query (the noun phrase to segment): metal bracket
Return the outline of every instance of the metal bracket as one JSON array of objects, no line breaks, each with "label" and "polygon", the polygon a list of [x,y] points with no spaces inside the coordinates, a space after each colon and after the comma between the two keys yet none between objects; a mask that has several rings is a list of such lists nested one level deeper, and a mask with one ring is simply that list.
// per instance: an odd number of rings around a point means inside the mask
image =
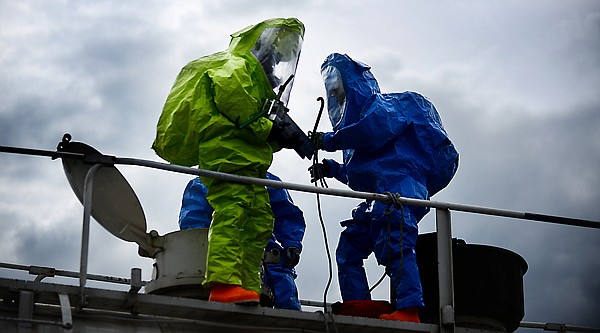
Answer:
[{"label": "metal bracket", "polygon": [[67,294],[59,294],[59,299],[61,309],[62,321],[62,327],[69,330],[72,329],[73,323],[70,302]]},{"label": "metal bracket", "polygon": [[454,325],[455,323],[455,312],[453,307],[449,305],[446,305],[441,308],[441,321],[442,325]]},{"label": "metal bracket", "polygon": [[156,230],[152,230],[147,233],[147,239],[146,243],[140,244],[138,242],[138,254],[143,257],[151,258],[155,258],[158,253],[164,250],[165,244],[165,236],[160,236]]},{"label": "metal bracket", "polygon": [[263,257],[263,262],[266,264],[276,264],[280,263],[281,258],[280,255],[281,255],[279,250],[275,248],[274,248],[270,251],[265,251]]},{"label": "metal bracket", "polygon": [[567,332],[567,329],[566,324],[558,323],[546,323],[543,329],[546,331],[555,331],[560,333]]},{"label": "metal bracket", "polygon": [[137,296],[139,291],[143,285],[143,282],[141,278],[141,268],[132,268],[131,271],[130,289],[128,293],[127,301],[125,306],[129,309],[133,315],[136,315],[135,307],[137,302]]},{"label": "metal bracket", "polygon": [[29,269],[29,274],[36,275],[37,275],[34,281],[37,282],[41,282],[44,278],[49,277],[54,277],[56,272],[55,268],[48,267],[34,266],[30,266]]}]

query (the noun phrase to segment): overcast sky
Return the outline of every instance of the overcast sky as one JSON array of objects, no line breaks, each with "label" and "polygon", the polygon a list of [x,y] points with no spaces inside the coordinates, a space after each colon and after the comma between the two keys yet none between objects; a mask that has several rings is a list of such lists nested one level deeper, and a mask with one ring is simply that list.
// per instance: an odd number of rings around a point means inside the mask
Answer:
[{"label": "overcast sky", "polygon": [[[371,66],[383,92],[418,91],[435,103],[446,129],[460,153],[460,167],[452,183],[432,200],[596,220],[600,219],[600,3],[596,1],[367,1],[304,1],[286,5],[281,1],[0,1],[0,145],[53,150],[66,132],[106,154],[161,161],[150,148],[163,103],[179,70],[189,61],[227,48],[231,33],[271,17],[298,17],[306,26],[305,40],[289,105],[292,117],[306,131],[313,128],[318,108],[317,98],[325,93],[318,68],[327,55],[333,52],[344,53]],[[453,212],[453,235],[469,243],[486,244],[509,249],[525,258],[530,268],[524,277],[526,321],[553,322],[600,327],[600,230]],[[82,208],[64,177],[61,162],[41,157],[0,153],[0,261],[25,265],[43,265],[77,272],[79,265]],[[182,190],[190,177],[156,170],[121,166],[121,170],[137,193],[145,211],[148,227],[163,234],[176,230]],[[308,226],[297,280],[301,299],[321,300],[327,280],[327,259],[314,195],[292,191],[293,198],[304,211]],[[142,267],[144,280],[150,279],[152,260],[137,256],[137,245],[115,238],[94,222],[91,229],[89,273],[128,277],[131,267]],[[338,222],[347,218],[358,200],[323,196],[323,212],[332,256],[341,230]],[[308,160],[301,160],[292,150],[276,153],[271,170],[285,181],[309,185]],[[369,278],[373,284],[383,272],[372,257],[368,260]],[[435,231],[433,211],[420,224],[420,233]],[[340,299],[335,273],[327,301],[334,302]],[[373,293],[376,298],[388,299],[386,282]],[[323,117],[319,130],[332,130],[327,117]],[[0,268],[0,276],[15,276],[15,272]],[[341,153],[321,155],[341,160]],[[346,189],[332,179],[329,186]]]}]

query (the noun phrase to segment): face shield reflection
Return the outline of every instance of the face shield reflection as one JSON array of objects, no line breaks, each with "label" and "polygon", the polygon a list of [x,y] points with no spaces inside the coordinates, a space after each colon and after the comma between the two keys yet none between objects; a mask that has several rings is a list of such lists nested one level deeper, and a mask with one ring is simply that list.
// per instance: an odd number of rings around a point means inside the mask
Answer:
[{"label": "face shield reflection", "polygon": [[346,97],[342,77],[338,69],[332,66],[325,67],[321,73],[325,84],[327,104],[329,117],[332,125],[335,128],[343,119],[346,107]]},{"label": "face shield reflection", "polygon": [[[257,58],[265,72],[275,93],[279,94],[279,88],[295,73],[300,54],[302,44],[303,40],[299,33],[290,31],[283,28],[267,28],[262,33],[251,52]],[[286,106],[288,101],[293,82],[293,78],[288,84],[281,96],[281,100]]]}]

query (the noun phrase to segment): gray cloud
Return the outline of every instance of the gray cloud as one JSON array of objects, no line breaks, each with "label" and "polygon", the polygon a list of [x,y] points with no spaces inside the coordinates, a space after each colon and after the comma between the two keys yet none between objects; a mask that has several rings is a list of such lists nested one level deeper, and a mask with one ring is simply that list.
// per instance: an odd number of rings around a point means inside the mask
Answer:
[{"label": "gray cloud", "polygon": [[[0,3],[0,144],[53,150],[65,131],[107,154],[159,160],[150,149],[160,109],[178,71],[187,61],[227,48],[230,33],[268,17],[297,16],[306,24],[305,41],[290,105],[294,119],[305,129],[312,129],[318,108],[316,97],[324,93],[318,67],[330,52],[346,53],[370,65],[384,92],[415,90],[429,97],[436,105],[450,135],[461,153],[461,168],[449,187],[432,199],[437,200],[598,220],[600,177],[596,170],[600,164],[600,99],[596,91],[600,83],[600,6],[594,1],[538,2],[505,1],[500,4],[467,1],[436,4],[371,2],[369,6],[349,1],[309,2],[287,5],[271,2],[230,1],[195,4],[184,2],[149,2],[144,4],[110,1],[95,3],[18,1]],[[505,247],[522,255],[530,265],[525,277],[526,321],[562,321],[570,324],[600,326],[597,318],[600,262],[592,255],[600,252],[599,231],[454,212],[453,234],[470,242]],[[1,261],[50,265],[62,269],[78,270],[81,208],[65,181],[60,162],[44,158],[2,154],[0,166],[0,237]],[[119,167],[136,191],[146,212],[148,227],[163,233],[175,230],[182,189],[190,177],[131,167]],[[292,192],[309,222],[298,280],[301,297],[320,301],[327,278],[327,263],[314,195]],[[151,261],[137,256],[135,245],[119,241],[93,222],[91,243],[90,272],[128,277],[130,267],[142,267],[145,279],[149,279]],[[332,255],[336,248],[340,221],[348,217],[357,200],[323,197],[323,212]],[[307,161],[299,161],[294,151],[276,153],[272,170],[286,181],[308,184]],[[380,276],[381,270],[371,257],[367,264],[372,283]],[[435,229],[433,212],[420,223],[422,233]],[[334,264],[334,277],[328,301],[339,300]],[[385,283],[374,292],[378,298],[388,298]],[[330,127],[324,116],[319,129],[328,131]],[[320,156],[340,159],[337,152]],[[346,188],[332,180],[331,187]]]}]

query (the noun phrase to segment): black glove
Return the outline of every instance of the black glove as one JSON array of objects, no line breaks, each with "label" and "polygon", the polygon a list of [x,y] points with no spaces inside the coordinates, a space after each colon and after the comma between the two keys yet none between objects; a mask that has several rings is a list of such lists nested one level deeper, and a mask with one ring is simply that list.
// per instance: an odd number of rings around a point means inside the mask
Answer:
[{"label": "black glove", "polygon": [[308,135],[310,140],[312,141],[314,145],[317,150],[323,149],[323,141],[324,133],[320,132],[315,132],[309,131]]},{"label": "black glove", "polygon": [[296,133],[289,136],[284,139],[277,140],[278,143],[281,148],[295,149],[295,148],[300,146],[302,143],[300,135]]},{"label": "black glove", "polygon": [[271,131],[270,132],[267,138],[267,141],[271,141],[278,140],[282,135],[285,129],[285,127],[290,125],[289,123],[285,122],[273,122]]},{"label": "black glove", "polygon": [[293,268],[299,263],[300,257],[300,249],[296,247],[287,247],[283,249],[283,256],[285,256],[285,260],[283,260],[283,266],[287,268]]},{"label": "black glove", "polygon": [[325,159],[323,159],[322,163],[315,164],[308,168],[309,173],[310,171],[311,178],[311,182],[315,182],[319,180],[328,176],[330,172],[330,166],[328,162],[327,163]]},{"label": "black glove", "polygon": [[288,122],[273,122],[272,128],[267,138],[267,141],[276,141],[280,148],[294,149],[302,144],[301,138],[298,133],[286,133],[286,127],[292,125]]}]

